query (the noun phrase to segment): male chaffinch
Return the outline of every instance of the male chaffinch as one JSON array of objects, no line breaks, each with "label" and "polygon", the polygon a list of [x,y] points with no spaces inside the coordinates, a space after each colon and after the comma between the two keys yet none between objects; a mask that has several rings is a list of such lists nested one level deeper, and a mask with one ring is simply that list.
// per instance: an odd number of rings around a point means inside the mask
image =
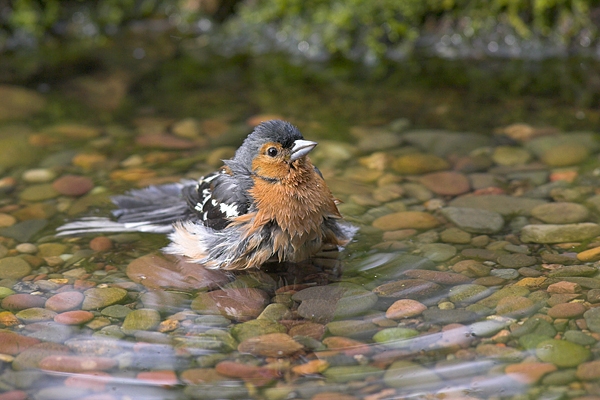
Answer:
[{"label": "male chaffinch", "polygon": [[103,218],[90,218],[64,225],[58,229],[61,236],[89,232],[138,231],[142,232],[169,233],[171,243],[162,250],[166,253],[180,255],[211,269],[240,270],[259,267],[269,260],[296,262],[307,260],[326,245],[345,246],[357,230],[351,224],[343,223],[334,198],[318,169],[314,167],[307,155],[318,143],[306,140],[295,126],[283,121],[273,120],[259,124],[244,141],[231,160],[225,160],[223,168],[197,180],[151,187],[132,191],[112,199],[119,208],[112,213],[118,218],[116,222]]}]

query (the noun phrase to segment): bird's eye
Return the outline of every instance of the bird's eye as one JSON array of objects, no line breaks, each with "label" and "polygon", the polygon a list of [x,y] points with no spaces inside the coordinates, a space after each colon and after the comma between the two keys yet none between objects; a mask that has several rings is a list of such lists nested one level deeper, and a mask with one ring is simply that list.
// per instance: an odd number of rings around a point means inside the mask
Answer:
[{"label": "bird's eye", "polygon": [[278,150],[274,147],[270,147],[269,149],[268,147],[267,154],[268,156],[273,157],[277,156],[278,152]]}]

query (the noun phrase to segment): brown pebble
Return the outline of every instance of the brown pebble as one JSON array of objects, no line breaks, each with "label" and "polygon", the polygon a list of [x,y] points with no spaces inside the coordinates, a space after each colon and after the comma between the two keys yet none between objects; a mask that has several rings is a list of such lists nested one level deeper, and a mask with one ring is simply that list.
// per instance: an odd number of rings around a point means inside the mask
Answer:
[{"label": "brown pebble", "polygon": [[573,318],[578,317],[584,314],[587,309],[582,303],[562,303],[555,305],[548,310],[547,315],[553,318]]},{"label": "brown pebble", "polygon": [[51,355],[46,357],[39,362],[39,367],[44,370],[60,372],[69,372],[76,373],[92,371],[99,371],[111,369],[117,365],[117,361],[110,358],[104,357],[65,355]]},{"label": "brown pebble", "polygon": [[44,297],[27,294],[23,293],[21,294],[16,294],[10,295],[4,298],[0,304],[1,307],[7,310],[16,311],[32,308],[44,307],[46,300]]},{"label": "brown pebble", "polygon": [[0,353],[4,354],[15,355],[20,353],[27,348],[36,344],[40,343],[40,340],[15,333],[7,331],[0,331]]},{"label": "brown pebble", "polygon": [[428,308],[425,305],[415,300],[407,299],[402,299],[395,302],[387,309],[386,314],[386,318],[393,319],[400,319],[412,317],[419,315]]},{"label": "brown pebble", "polygon": [[93,187],[93,182],[90,178],[81,176],[71,175],[66,175],[59,178],[52,183],[52,187],[61,194],[69,196],[80,196],[89,192]]},{"label": "brown pebble", "polygon": [[137,374],[137,379],[154,385],[167,386],[173,386],[179,383],[176,375],[174,371],[170,370],[158,370],[152,371],[141,372]]},{"label": "brown pebble", "polygon": [[90,241],[89,245],[91,249],[98,252],[105,251],[112,249],[113,245],[113,241],[107,237],[101,236],[97,237],[96,237]]},{"label": "brown pebble", "polygon": [[557,370],[557,367],[550,363],[532,362],[523,363],[508,365],[505,370],[506,374],[518,382],[526,384],[533,384],[540,380],[544,375]]},{"label": "brown pebble", "polygon": [[78,310],[73,311],[69,311],[59,314],[54,317],[54,321],[61,324],[68,325],[81,325],[90,321],[94,318],[94,314],[88,311]]},{"label": "brown pebble", "polygon": [[547,289],[547,293],[581,293],[581,286],[576,283],[564,281],[561,281],[554,284],[549,285]]},{"label": "brown pebble", "polygon": [[65,291],[52,296],[46,300],[45,304],[45,308],[54,311],[59,312],[63,312],[72,310],[80,306],[84,299],[84,295],[77,291]]}]

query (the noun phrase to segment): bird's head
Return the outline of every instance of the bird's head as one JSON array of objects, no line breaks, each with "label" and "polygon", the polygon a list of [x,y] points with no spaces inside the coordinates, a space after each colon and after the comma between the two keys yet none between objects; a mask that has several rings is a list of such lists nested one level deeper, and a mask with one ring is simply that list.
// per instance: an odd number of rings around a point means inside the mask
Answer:
[{"label": "bird's head", "polygon": [[272,120],[259,124],[245,140],[241,147],[237,150],[233,161],[242,164],[253,174],[267,180],[279,181],[284,179],[293,172],[306,165],[308,161],[306,156],[318,143],[305,140],[297,128],[290,123],[278,120]]}]

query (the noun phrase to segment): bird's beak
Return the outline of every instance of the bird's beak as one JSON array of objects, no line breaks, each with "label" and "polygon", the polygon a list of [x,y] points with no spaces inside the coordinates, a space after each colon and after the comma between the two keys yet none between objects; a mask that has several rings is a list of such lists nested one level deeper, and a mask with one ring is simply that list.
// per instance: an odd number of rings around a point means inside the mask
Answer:
[{"label": "bird's beak", "polygon": [[291,154],[290,161],[294,161],[298,159],[307,155],[311,151],[312,151],[317,144],[317,142],[310,141],[304,140],[295,140],[293,146],[291,150]]}]

